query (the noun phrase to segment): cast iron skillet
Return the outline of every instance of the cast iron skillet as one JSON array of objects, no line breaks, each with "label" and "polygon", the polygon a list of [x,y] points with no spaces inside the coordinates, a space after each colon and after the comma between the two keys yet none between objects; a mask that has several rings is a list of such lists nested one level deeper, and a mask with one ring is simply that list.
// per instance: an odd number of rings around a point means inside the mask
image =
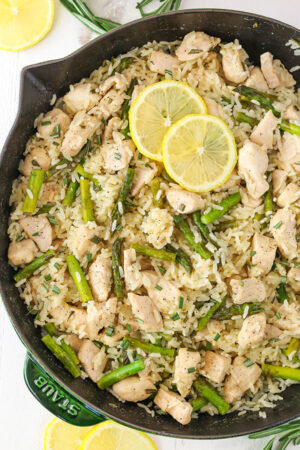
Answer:
[{"label": "cast iron skillet", "polygon": [[[259,64],[259,54],[269,50],[289,68],[299,64],[299,57],[294,56],[293,51],[284,45],[291,37],[300,41],[299,30],[275,20],[247,13],[224,10],[202,9],[204,10],[187,10],[138,20],[96,39],[66,58],[31,66],[24,69],[21,76],[21,90],[19,108],[16,120],[1,153],[0,166],[1,170],[0,185],[0,265],[1,295],[15,330],[29,351],[25,366],[25,379],[30,390],[46,407],[59,417],[78,425],[87,425],[104,420],[103,415],[110,417],[124,424],[150,432],[181,438],[221,438],[246,434],[283,423],[299,416],[300,388],[296,385],[289,388],[283,393],[284,400],[279,402],[276,410],[266,409],[267,417],[264,421],[255,413],[250,412],[239,417],[235,414],[211,417],[205,414],[183,427],[167,415],[153,417],[133,403],[120,403],[108,392],[99,390],[96,385],[89,380],[73,379],[40,341],[40,329],[34,328],[32,317],[28,315],[13,282],[13,272],[7,261],[7,248],[9,243],[6,231],[9,217],[9,199],[12,182],[18,175],[17,168],[27,140],[33,132],[33,119],[42,112],[49,110],[49,103],[54,93],[59,97],[67,91],[69,85],[87,76],[102,63],[102,61],[126,52],[133,47],[141,46],[148,41],[171,41],[182,37],[191,30],[200,30],[228,41],[238,38],[255,64]],[[293,74],[300,84],[300,70]]]}]

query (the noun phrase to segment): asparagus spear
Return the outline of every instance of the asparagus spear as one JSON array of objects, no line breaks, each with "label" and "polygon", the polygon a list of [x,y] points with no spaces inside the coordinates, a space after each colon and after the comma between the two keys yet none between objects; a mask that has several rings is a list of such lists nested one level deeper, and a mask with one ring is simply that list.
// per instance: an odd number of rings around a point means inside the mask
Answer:
[{"label": "asparagus spear", "polygon": [[287,348],[283,350],[283,352],[288,358],[293,352],[293,358],[295,357],[300,348],[300,340],[297,338],[292,338]]},{"label": "asparagus spear", "polygon": [[92,174],[88,172],[83,168],[82,164],[78,164],[76,168],[76,172],[81,176],[86,179],[90,180],[93,184],[96,189],[98,190],[102,190],[101,184],[99,182],[96,178],[94,178],[93,174]]},{"label": "asparagus spear", "polygon": [[216,302],[216,303],[212,305],[204,317],[200,318],[198,322],[198,330],[203,330],[207,324],[208,322],[215,313],[224,303],[226,299],[226,297],[223,297],[220,302]]},{"label": "asparagus spear", "polygon": [[120,267],[122,267],[121,259],[122,247],[124,240],[122,239],[118,239],[113,243],[112,252],[112,265],[114,284],[114,290],[115,294],[118,298],[122,298],[124,296],[124,292],[123,283],[120,273]]},{"label": "asparagus spear", "polygon": [[[124,100],[122,107],[122,116],[123,124],[126,120],[128,122],[128,119],[130,106],[130,102],[134,88],[135,87],[137,83],[137,79],[135,77],[131,82],[127,91],[126,95],[130,97]],[[121,132],[125,137],[126,139],[130,139],[130,134],[129,123],[127,123],[127,124],[126,128],[122,129],[121,128]]]},{"label": "asparagus spear", "polygon": [[214,405],[218,410],[221,415],[227,414],[226,413],[230,407],[230,405],[217,393],[201,378],[198,379],[198,380],[194,382],[194,386],[195,390],[203,396],[206,400]]},{"label": "asparagus spear", "polygon": [[63,206],[71,206],[73,203],[76,197],[76,192],[79,186],[79,184],[76,180],[75,182],[70,182],[66,193],[64,198],[62,202]]},{"label": "asparagus spear", "polygon": [[293,380],[300,381],[300,369],[293,368],[280,366],[277,366],[269,364],[262,364],[262,367],[261,365],[263,375],[278,378],[285,379],[289,379]]},{"label": "asparagus spear", "polygon": [[183,235],[191,247],[204,259],[208,259],[212,257],[212,253],[205,248],[201,243],[197,243],[196,244],[194,235],[188,224],[182,216],[176,216],[175,215],[174,220],[176,226]]},{"label": "asparagus spear", "polygon": [[36,214],[35,215],[45,214],[49,213],[49,211],[57,204],[53,202],[50,202],[44,205],[40,208],[38,210]]},{"label": "asparagus spear", "polygon": [[79,365],[80,362],[74,350],[67,344],[66,344],[64,340],[62,339],[60,343],[60,344],[62,348],[65,352],[68,355],[75,365]]},{"label": "asparagus spear", "polygon": [[250,87],[249,87],[242,85],[235,88],[236,92],[252,101],[258,102],[262,107],[266,109],[271,110],[275,117],[279,118],[280,117],[280,113],[275,109],[272,103],[272,101],[276,99],[275,97],[258,91]]},{"label": "asparagus spear", "polygon": [[87,302],[94,299],[93,298],[92,293],[84,274],[80,265],[78,261],[74,255],[68,255],[66,259],[67,264],[69,272],[72,277],[74,281],[80,296],[82,302]]},{"label": "asparagus spear", "polygon": [[28,184],[26,191],[25,201],[23,202],[22,211],[26,213],[34,212],[39,196],[40,192],[45,176],[44,170],[36,169],[32,169],[31,172]]},{"label": "asparagus spear", "polygon": [[49,251],[45,253],[41,256],[37,258],[18,272],[17,273],[14,277],[14,280],[17,282],[23,279],[27,279],[28,278],[38,269],[47,263],[55,254],[54,250],[49,250]]},{"label": "asparagus spear", "polygon": [[234,316],[241,315],[242,316],[247,306],[248,308],[248,315],[252,315],[257,313],[263,311],[262,304],[259,302],[255,302],[251,303],[245,303],[241,305],[232,305],[232,306],[228,308],[223,304],[221,308],[220,308],[215,312],[214,313],[212,317],[217,320],[228,320],[232,318]]},{"label": "asparagus spear", "polygon": [[273,192],[272,183],[270,183],[269,186],[269,188],[264,198],[264,208],[265,216],[266,216],[270,215],[273,211]]},{"label": "asparagus spear", "polygon": [[131,248],[135,249],[136,252],[143,255],[143,256],[147,256],[166,261],[171,261],[175,262],[176,260],[176,254],[172,252],[163,250],[161,249],[156,249],[152,247],[148,246],[144,246],[139,244],[131,244],[130,247]]},{"label": "asparagus spear", "polygon": [[207,214],[201,216],[201,221],[202,223],[207,225],[213,222],[221,217],[228,212],[229,209],[239,203],[241,199],[239,192],[237,192],[224,199],[220,202],[219,206],[222,207],[222,210],[212,208]]},{"label": "asparagus spear", "polygon": [[195,224],[198,228],[203,237],[207,240],[205,241],[211,242],[214,246],[219,247],[219,246],[216,241],[209,236],[210,233],[208,227],[204,224],[201,221],[201,213],[198,211],[197,211],[193,213],[193,220]]},{"label": "asparagus spear", "polygon": [[121,218],[123,214],[125,205],[125,202],[128,196],[131,189],[133,179],[134,175],[134,169],[132,168],[128,168],[124,181],[122,188],[119,194],[119,196],[115,205],[112,212],[112,218],[111,233],[113,234],[121,225]]},{"label": "asparagus spear", "polygon": [[197,411],[201,409],[208,404],[208,400],[206,398],[202,397],[197,397],[199,398],[192,399],[190,402],[193,408],[194,413],[196,411]]},{"label": "asparagus spear", "polygon": [[116,73],[121,73],[126,69],[127,69],[132,62],[133,62],[134,58],[132,57],[124,57],[126,58],[122,58],[120,62],[113,70],[111,75],[113,75]]},{"label": "asparagus spear", "polygon": [[80,178],[80,183],[81,202],[82,206],[82,216],[84,223],[86,223],[90,221],[94,221],[95,219],[93,211],[93,205],[90,192],[90,180]]},{"label": "asparagus spear", "polygon": [[230,220],[222,222],[215,226],[215,230],[218,232],[224,231],[228,229],[229,228],[234,228],[238,227],[238,221],[237,219],[233,219],[231,220]]},{"label": "asparagus spear", "polygon": [[251,127],[252,128],[258,124],[259,122],[259,120],[250,116],[249,116],[242,112],[238,112],[235,117],[235,120],[240,123],[248,123]]},{"label": "asparagus spear", "polygon": [[159,177],[155,177],[150,183],[151,190],[152,194],[153,202],[153,206],[161,208],[163,205],[163,201],[162,192],[160,189],[160,179]]},{"label": "asparagus spear", "polygon": [[60,333],[56,326],[51,322],[49,322],[44,325],[44,327],[45,329],[50,336],[59,336],[60,334]]},{"label": "asparagus spear", "polygon": [[129,336],[128,335],[125,339],[129,342],[130,342],[131,346],[136,347],[134,348],[139,348],[149,353],[158,353],[162,355],[171,356],[169,357],[174,357],[175,351],[174,349],[171,349],[152,344],[150,343],[144,342]]},{"label": "asparagus spear", "polygon": [[97,384],[100,389],[104,389],[127,377],[135,374],[144,369],[145,367],[144,361],[141,358],[127,365],[118,368],[106,374],[100,378]]},{"label": "asparagus spear", "polygon": [[75,378],[79,377],[81,373],[80,369],[73,361],[70,357],[58,343],[48,334],[41,339],[43,342],[53,354],[56,358],[60,360],[64,366]]},{"label": "asparagus spear", "polygon": [[168,252],[175,253],[176,257],[175,262],[178,264],[182,265],[189,274],[191,273],[193,268],[192,263],[190,258],[182,249],[178,248],[176,248],[170,244],[168,244],[163,248]]}]

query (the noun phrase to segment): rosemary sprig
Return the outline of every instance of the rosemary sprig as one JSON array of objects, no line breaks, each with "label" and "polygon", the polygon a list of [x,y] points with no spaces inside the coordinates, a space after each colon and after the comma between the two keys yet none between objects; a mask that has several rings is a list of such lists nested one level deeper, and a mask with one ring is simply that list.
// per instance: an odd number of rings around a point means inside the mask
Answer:
[{"label": "rosemary sprig", "polygon": [[181,0],[160,0],[161,6],[155,10],[148,13],[145,13],[143,8],[148,4],[153,2],[153,0],[143,0],[139,2],[138,1],[136,8],[139,9],[140,13],[142,17],[146,17],[171,11],[176,10],[178,10],[181,4]]},{"label": "rosemary sprig", "polygon": [[[249,439],[254,439],[263,438],[268,436],[277,435],[278,441],[278,445],[275,450],[285,450],[291,442],[295,445],[300,445],[300,418],[289,423],[276,427],[249,435]],[[276,439],[274,436],[266,445],[262,450],[272,450]]]}]

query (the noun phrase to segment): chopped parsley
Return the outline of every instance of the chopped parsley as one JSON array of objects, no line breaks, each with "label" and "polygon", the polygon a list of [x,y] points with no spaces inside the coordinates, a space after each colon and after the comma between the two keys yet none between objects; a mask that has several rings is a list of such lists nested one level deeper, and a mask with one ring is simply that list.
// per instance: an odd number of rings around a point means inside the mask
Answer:
[{"label": "chopped parsley", "polygon": [[16,242],[19,242],[23,240],[24,238],[25,240],[25,236],[23,235],[21,235],[16,238]]},{"label": "chopped parsley", "polygon": [[206,348],[205,346],[206,350],[212,350],[212,346],[210,342],[208,341],[206,341]]},{"label": "chopped parsley", "polygon": [[153,169],[153,168],[149,163],[145,163],[145,167],[147,167],[151,169]]},{"label": "chopped parsley", "polygon": [[280,312],[276,312],[275,316],[279,319],[281,318],[281,316]]},{"label": "chopped parsley", "polygon": [[180,309],[182,309],[184,301],[184,299],[181,295],[179,298],[179,302],[178,307]]},{"label": "chopped parsley", "polygon": [[127,323],[125,326],[128,331],[131,332],[132,331],[132,327]]},{"label": "chopped parsley", "polygon": [[61,292],[61,291],[55,284],[52,289],[52,292],[58,294],[62,293]]},{"label": "chopped parsley", "polygon": [[51,125],[51,121],[45,121],[40,123],[42,124],[40,125],[44,126]]},{"label": "chopped parsley", "polygon": [[180,317],[178,313],[177,312],[171,316],[171,319],[174,321],[176,321],[180,319]]},{"label": "chopped parsley", "polygon": [[109,326],[110,327],[107,327],[106,335],[110,337],[112,337],[114,335],[115,331],[113,327]]},{"label": "chopped parsley", "polygon": [[244,280],[240,281],[240,284],[243,288],[244,286],[244,281],[242,281]]},{"label": "chopped parsley", "polygon": [[94,236],[89,240],[92,242],[96,244],[99,244],[101,240],[96,234],[95,236]]},{"label": "chopped parsley", "polygon": [[278,229],[281,227],[282,223],[281,219],[277,224],[275,224],[273,228]]},{"label": "chopped parsley", "polygon": [[59,252],[60,253],[61,253],[65,252],[66,248],[64,245]]},{"label": "chopped parsley", "polygon": [[121,347],[125,350],[127,350],[129,348],[130,344],[130,342],[128,340],[124,339],[121,344]]},{"label": "chopped parsley", "polygon": [[218,341],[220,337],[220,334],[218,333],[217,332],[214,338],[214,341]]},{"label": "chopped parsley", "polygon": [[156,285],[155,288],[156,289],[159,291],[163,290],[161,289],[163,288],[159,285]]},{"label": "chopped parsley", "polygon": [[121,157],[120,153],[117,152],[115,153],[114,154],[115,159],[120,160],[121,158]]},{"label": "chopped parsley", "polygon": [[159,265],[158,267],[157,265],[159,272],[163,275],[164,275],[166,271],[167,270],[163,269],[165,268]]},{"label": "chopped parsley", "polygon": [[44,281],[43,285],[47,292],[49,292],[49,283],[45,282]]},{"label": "chopped parsley", "polygon": [[145,323],[144,322],[141,318],[136,318],[137,321],[141,324]]},{"label": "chopped parsley", "polygon": [[196,368],[195,370],[195,367],[192,367],[188,368],[188,373],[192,373],[195,372]]},{"label": "chopped parsley", "polygon": [[46,281],[50,281],[52,277],[50,276],[52,275],[48,274],[44,276],[44,278]]},{"label": "chopped parsley", "polygon": [[54,218],[53,216],[48,216],[48,221],[51,223],[49,224],[58,225],[58,223]]},{"label": "chopped parsley", "polygon": [[253,258],[254,255],[255,257],[256,251],[251,251],[250,254]]},{"label": "chopped parsley", "polygon": [[92,254],[91,253],[87,253],[86,256],[87,261],[90,262],[92,259]]},{"label": "chopped parsley", "polygon": [[165,72],[165,73],[170,75],[171,77],[173,74],[174,73],[170,70],[166,69]]},{"label": "chopped parsley", "polygon": [[60,268],[60,264],[56,263],[55,262],[54,266],[58,271]]},{"label": "chopped parsley", "polygon": [[108,123],[103,117],[101,120],[104,125],[107,126],[108,124]]},{"label": "chopped parsley", "polygon": [[69,178],[69,174],[70,173],[66,172],[63,177],[63,184],[65,187],[67,183]]},{"label": "chopped parsley", "polygon": [[36,232],[31,235],[33,236],[38,236],[39,234],[39,232]]},{"label": "chopped parsley", "polygon": [[244,362],[244,364],[246,367],[250,367],[250,366],[254,365],[254,361],[253,363],[250,359],[246,359]]}]

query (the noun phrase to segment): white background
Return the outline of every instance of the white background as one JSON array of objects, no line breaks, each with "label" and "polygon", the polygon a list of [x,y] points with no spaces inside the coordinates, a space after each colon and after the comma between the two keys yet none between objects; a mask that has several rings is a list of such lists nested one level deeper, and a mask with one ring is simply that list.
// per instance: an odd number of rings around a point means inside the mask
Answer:
[{"label": "white background", "polygon": [[[0,302],[0,450],[41,450],[43,430],[52,417],[31,395],[25,386],[22,375],[25,350],[14,331]],[[54,23],[51,31],[38,45],[19,53],[0,52],[0,150],[12,124],[17,110],[20,72],[23,67],[30,64],[61,57],[70,53],[92,38],[93,34],[64,9],[59,2],[55,0],[56,9]],[[254,0],[250,1],[238,0],[182,0],[182,9],[196,7],[237,9],[264,15],[281,20],[300,28],[299,0]],[[181,450],[186,449],[193,450],[197,449],[206,450],[258,450],[263,448],[265,440],[251,441],[246,437],[217,441],[187,441],[156,437],[155,435],[154,440],[160,450]],[[124,23],[139,17],[138,13],[135,9],[136,0],[91,0],[87,3],[101,16],[105,15],[118,21]]]}]

